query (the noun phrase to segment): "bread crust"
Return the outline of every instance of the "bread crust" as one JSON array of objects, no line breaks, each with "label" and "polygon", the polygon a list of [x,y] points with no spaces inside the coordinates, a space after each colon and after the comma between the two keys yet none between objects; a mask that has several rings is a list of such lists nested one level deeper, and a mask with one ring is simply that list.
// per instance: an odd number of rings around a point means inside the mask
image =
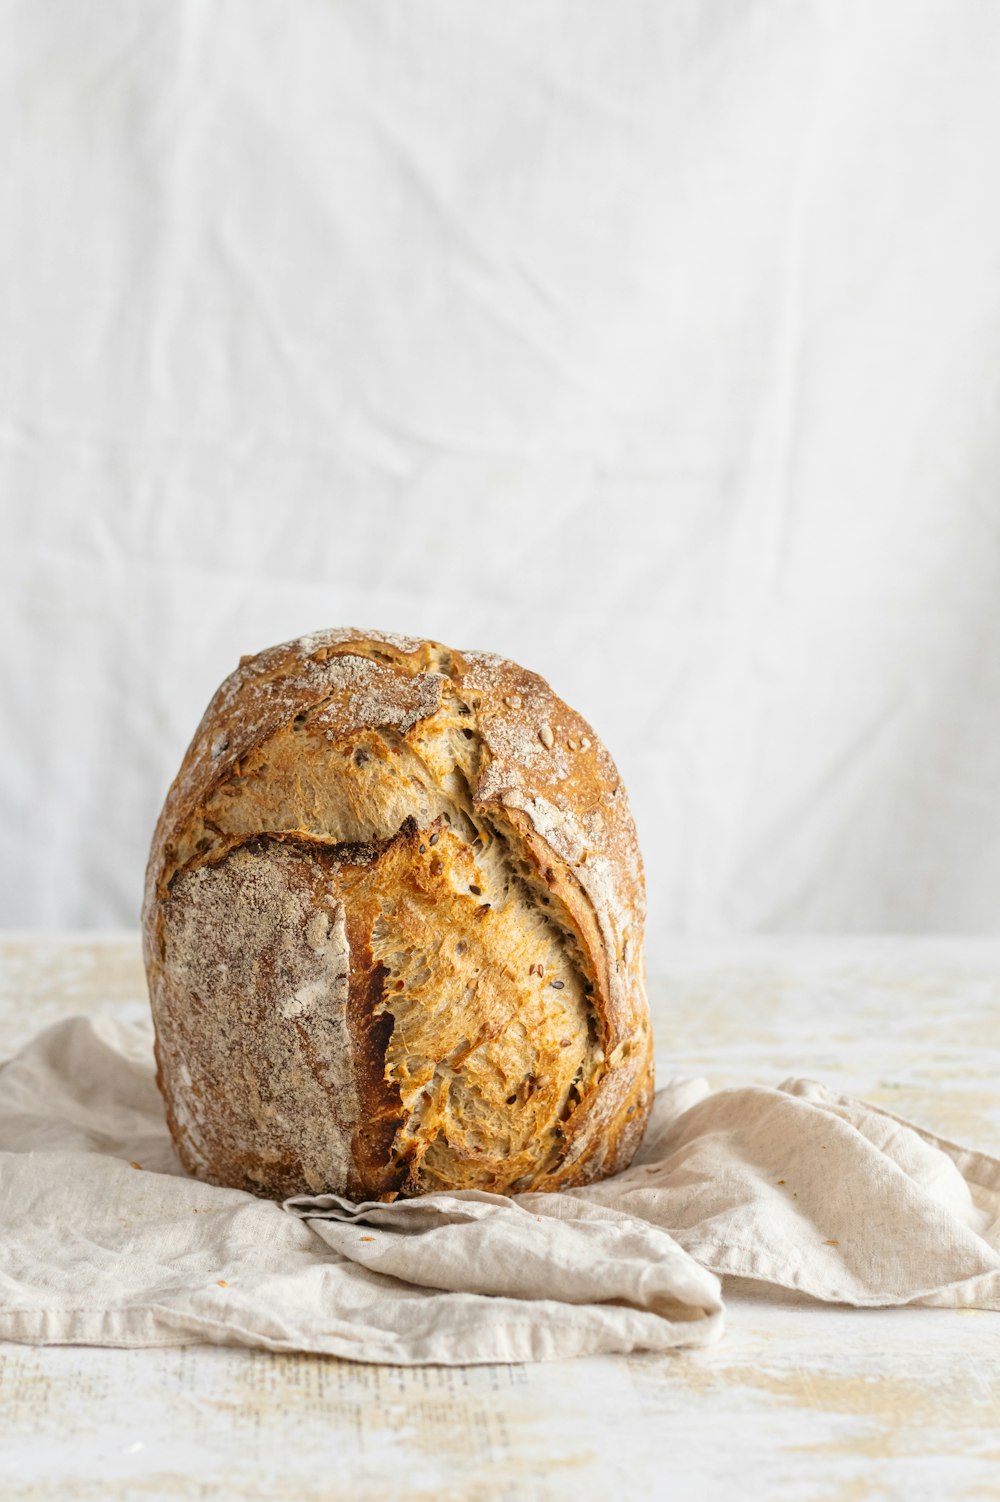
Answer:
[{"label": "bread crust", "polygon": [[643,1134],[653,1094],[652,1047],[643,977],[644,874],[627,796],[611,757],[590,726],[537,675],[491,653],[454,651],[435,642],[352,629],[318,632],[244,659],[212,698],[168,794],[152,840],[143,905],[143,942],[167,1120],[185,1166],[203,1178],[273,1196],[328,1190],[360,1198],[388,1198],[443,1188],[555,1190],[592,1181],[627,1166]]}]

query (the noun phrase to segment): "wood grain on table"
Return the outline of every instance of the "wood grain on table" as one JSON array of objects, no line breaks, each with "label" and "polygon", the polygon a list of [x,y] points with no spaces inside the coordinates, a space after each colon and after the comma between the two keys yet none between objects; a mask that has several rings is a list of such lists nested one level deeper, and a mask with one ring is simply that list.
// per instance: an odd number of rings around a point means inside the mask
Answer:
[{"label": "wood grain on table", "polygon": [[[406,1369],[354,1364],[334,1358],[195,1347],[153,1350],[0,1346],[0,1500],[205,1499],[381,1502],[394,1497],[502,1502],[645,1498],[708,1502],[728,1497],[842,1502],[1000,1498],[1000,1314],[931,1309],[851,1310],[732,1281],[726,1283],[728,1331],[720,1345],[699,1353],[581,1360],[538,1366]],[[1000,941],[980,939],[761,939],[733,944],[681,943],[669,970],[650,985],[660,1075],[705,1075],[714,1086],[809,1076],[887,1107],[949,1137],[1000,1154]],[[0,1058],[8,1056],[42,1028],[77,1011],[144,1019],[147,1008],[137,937],[10,936],[0,942]]]}]

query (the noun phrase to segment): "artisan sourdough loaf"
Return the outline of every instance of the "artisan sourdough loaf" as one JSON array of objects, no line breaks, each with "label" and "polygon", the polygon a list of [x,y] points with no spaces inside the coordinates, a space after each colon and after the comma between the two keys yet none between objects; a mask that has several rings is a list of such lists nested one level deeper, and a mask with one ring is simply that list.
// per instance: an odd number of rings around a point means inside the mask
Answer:
[{"label": "artisan sourdough loaf", "polygon": [[641,1138],[652,1101],[652,1048],[643,978],[644,876],[627,798],[613,761],[590,727],[536,675],[501,657],[373,631],[328,630],[246,657],[213,697],[168,795],[153,838],[143,909],[144,950],[155,1029],[158,1076],[171,1132],[186,1168],[204,1180],[278,1197],[306,1191],[381,1198],[460,1188],[507,1192],[581,1185],[626,1167]]}]

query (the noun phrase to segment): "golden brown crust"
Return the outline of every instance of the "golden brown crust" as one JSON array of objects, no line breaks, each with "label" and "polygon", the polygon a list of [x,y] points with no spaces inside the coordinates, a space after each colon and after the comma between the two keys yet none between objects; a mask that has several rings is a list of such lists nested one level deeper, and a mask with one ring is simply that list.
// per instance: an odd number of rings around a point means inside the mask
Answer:
[{"label": "golden brown crust", "polygon": [[[154,836],[147,874],[142,933],[170,1128],[189,1167],[206,1177],[277,1195],[322,1188],[370,1197],[454,1187],[555,1189],[592,1180],[625,1167],[640,1140],[652,1100],[652,1053],[642,973],[643,875],[631,814],[614,763],[590,727],[537,676],[499,657],[374,632],[328,631],[244,659],[210,703],[168,796]],[[214,946],[225,955],[222,972],[204,957]]]}]

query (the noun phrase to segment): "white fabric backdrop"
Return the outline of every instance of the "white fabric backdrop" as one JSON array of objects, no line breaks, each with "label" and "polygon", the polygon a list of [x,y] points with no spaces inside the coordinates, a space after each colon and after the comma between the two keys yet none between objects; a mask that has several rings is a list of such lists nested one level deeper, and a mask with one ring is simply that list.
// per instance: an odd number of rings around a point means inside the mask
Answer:
[{"label": "white fabric backdrop", "polygon": [[154,814],[206,699],[239,654],[329,623],[377,626],[505,652],[541,671],[605,736],[630,787],[647,861],[652,965],[675,931],[998,928],[1000,898],[1000,7],[987,0],[743,0],[514,0],[472,6],[464,0],[188,0],[8,0],[0,9],[0,487],[4,520],[0,923],[27,926],[133,923]]}]

